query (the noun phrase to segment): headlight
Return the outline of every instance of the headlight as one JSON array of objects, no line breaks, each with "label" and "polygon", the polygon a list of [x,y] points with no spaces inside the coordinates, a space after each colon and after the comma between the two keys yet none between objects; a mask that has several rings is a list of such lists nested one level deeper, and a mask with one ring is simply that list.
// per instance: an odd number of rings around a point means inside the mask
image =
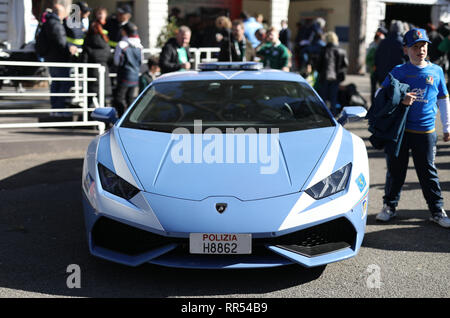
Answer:
[{"label": "headlight", "polygon": [[138,189],[123,179],[118,176],[106,167],[99,163],[98,168],[102,188],[106,191],[123,198],[128,200],[135,196],[139,191]]},{"label": "headlight", "polygon": [[346,187],[351,171],[352,164],[350,163],[345,166],[319,182],[305,191],[308,194],[313,198],[317,200],[330,196],[344,190]]}]

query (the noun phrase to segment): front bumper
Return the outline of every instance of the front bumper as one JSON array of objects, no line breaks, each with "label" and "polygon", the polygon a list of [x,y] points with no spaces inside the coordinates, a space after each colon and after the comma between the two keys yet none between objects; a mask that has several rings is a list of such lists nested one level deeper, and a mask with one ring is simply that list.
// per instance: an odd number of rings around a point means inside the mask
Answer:
[{"label": "front bumper", "polygon": [[[268,210],[266,200],[260,200],[244,203],[249,212],[240,218],[242,222],[236,222],[236,216],[232,215],[233,198],[213,198],[214,202],[226,200],[231,204],[228,218],[216,212],[207,214],[200,212],[196,215],[192,212],[201,210],[202,203],[210,206],[210,202],[192,201],[192,206],[186,205],[186,200],[170,198],[171,206],[171,218],[178,222],[168,222],[158,211],[164,207],[169,198],[145,194],[146,199],[152,202],[152,207],[160,222],[163,230],[150,227],[142,220],[143,214],[136,218],[123,218],[123,214],[101,213],[93,207],[83,192],[83,202],[89,246],[91,253],[95,256],[129,266],[138,266],[145,263],[150,263],[164,266],[186,268],[206,268],[210,269],[221,268],[256,268],[281,266],[296,263],[306,267],[313,267],[343,260],[356,255],[362,243],[366,221],[367,193],[352,209],[286,229],[278,230],[283,220],[275,218],[267,218],[266,213],[276,213]],[[206,233],[252,233],[252,255],[199,255],[189,254],[189,232]],[[298,194],[282,198],[272,198],[267,200],[275,200],[269,206],[277,207],[283,212],[283,205],[292,206],[298,196]],[[251,217],[259,222],[250,222]],[[254,218],[258,212],[260,218]],[[182,230],[188,228],[190,232]]]}]

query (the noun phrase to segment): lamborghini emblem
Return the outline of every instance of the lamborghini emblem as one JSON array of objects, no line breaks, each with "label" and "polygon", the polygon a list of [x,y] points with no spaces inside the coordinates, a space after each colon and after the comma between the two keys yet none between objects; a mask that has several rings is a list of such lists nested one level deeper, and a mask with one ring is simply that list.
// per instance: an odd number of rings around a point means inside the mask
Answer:
[{"label": "lamborghini emblem", "polygon": [[218,203],[217,202],[216,207],[217,212],[222,213],[220,214],[224,213],[227,207],[227,204],[225,203]]}]

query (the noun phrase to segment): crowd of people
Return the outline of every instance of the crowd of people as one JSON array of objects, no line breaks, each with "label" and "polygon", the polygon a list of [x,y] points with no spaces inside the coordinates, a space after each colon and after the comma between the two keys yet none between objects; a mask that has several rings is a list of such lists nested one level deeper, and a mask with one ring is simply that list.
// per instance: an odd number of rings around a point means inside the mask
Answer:
[{"label": "crowd of people", "polygon": [[[217,56],[219,61],[260,61],[267,67],[289,71],[291,64],[291,53],[288,47],[289,33],[286,37],[286,31],[287,21],[282,22],[284,27],[280,31],[275,27],[268,27],[264,24],[262,14],[255,18],[243,12],[238,19],[232,21],[226,16],[222,15],[217,17],[213,26],[207,31],[213,36],[204,36],[202,42],[198,44],[198,34],[206,35],[204,29],[201,33],[191,19],[185,19],[192,24],[180,26],[180,30],[187,30],[191,39],[190,43],[199,47],[219,47],[220,51]],[[164,47],[160,57],[160,62],[162,73],[166,73],[163,68],[165,52]],[[282,38],[287,43],[281,43]],[[177,22],[181,20],[177,15]]]},{"label": "crowd of people", "polygon": [[[261,13],[253,17],[244,12],[238,18],[232,21],[226,16],[220,16],[216,18],[215,25],[212,30],[214,36],[203,36],[202,38],[213,39],[200,44],[212,47],[220,47],[220,51],[217,57],[219,61],[261,61],[265,68],[279,69],[285,71],[297,71],[302,74],[328,104],[330,109],[335,116],[340,112],[340,105],[338,101],[338,94],[339,86],[345,78],[348,65],[346,51],[339,47],[339,40],[336,32],[325,32],[326,21],[321,18],[307,20],[299,25],[297,37],[292,42],[292,32],[289,28],[287,19],[282,21],[279,28],[265,24]],[[182,19],[176,14],[177,22]],[[199,37],[195,34],[191,35],[195,38]]]},{"label": "crowd of people", "polygon": [[[159,56],[152,56],[147,62],[147,68],[141,68],[144,62],[138,27],[130,21],[132,17],[132,8],[128,5],[121,5],[115,13],[109,16],[106,8],[99,7],[92,10],[84,0],[76,3],[80,7],[81,23],[74,23],[63,5],[57,3],[42,14],[41,23],[36,36],[36,51],[39,57],[48,62],[75,62],[98,63],[106,67],[105,82],[105,93],[106,101],[117,109],[118,115],[122,114],[141,90],[160,74],[192,69],[190,46],[220,47],[220,51],[216,57],[221,61],[259,61],[267,68],[279,69],[284,71],[299,70],[315,87],[323,98],[329,102],[331,111],[337,114],[337,88],[345,76],[347,61],[344,50],[340,49],[336,34],[332,32],[324,33],[325,20],[321,19],[314,20],[306,25],[302,25],[293,45],[291,31],[286,20],[282,21],[280,27],[268,26],[264,21],[264,17],[260,14],[253,17],[244,12],[236,19],[232,21],[225,15],[219,15],[209,27],[200,31],[194,14],[181,19],[177,10],[172,10],[171,15],[179,25],[176,35],[165,43]],[[69,93],[71,82],[61,81],[52,81],[51,93]],[[52,108],[70,107],[67,97],[56,96],[51,98]],[[49,72],[52,77],[69,77],[70,69],[50,67]],[[91,81],[89,85],[89,91],[98,93],[98,81]],[[97,69],[89,69],[89,77],[98,77]],[[54,116],[69,116],[69,113],[54,112]],[[109,78],[110,71],[118,74],[116,78]],[[141,74],[141,69],[149,69]]]},{"label": "crowd of people", "polygon": [[[108,18],[107,8],[99,7],[93,10],[84,2],[77,2],[81,15],[80,21],[70,20],[69,13],[63,3],[56,2],[53,7],[48,9],[42,14],[40,26],[37,31],[35,48],[38,57],[47,62],[72,62],[97,63],[105,66],[106,71],[105,78],[105,96],[112,100],[112,104],[117,110],[120,115],[124,112],[128,105],[136,98],[139,91],[139,75],[143,58],[142,47],[137,26],[131,22],[132,10],[129,5],[124,5],[118,8],[116,13]],[[50,89],[51,93],[68,93],[71,87],[71,81],[52,81]],[[70,102],[67,97],[55,95],[50,98],[52,108],[70,108]],[[65,77],[70,77],[70,68],[54,67],[49,67],[49,72],[52,78]],[[99,93],[98,81],[89,81],[89,91]],[[71,113],[55,112],[51,116],[62,117],[71,117]],[[89,69],[88,77],[98,77],[97,69]],[[112,83],[109,76],[110,70],[118,74]],[[89,19],[92,12],[93,18]]]},{"label": "crowd of people", "polygon": [[[209,27],[201,29],[194,13],[181,19],[179,10],[173,9],[171,15],[180,26],[176,35],[165,43],[159,57],[151,56],[147,63],[148,71],[138,76],[144,62],[137,26],[130,22],[132,10],[129,5],[121,5],[111,17],[105,8],[90,9],[85,1],[75,3],[80,7],[82,23],[76,26],[71,25],[63,6],[56,4],[52,10],[46,10],[42,16],[42,26],[40,30],[49,35],[51,44],[48,52],[38,52],[46,61],[54,62],[77,61],[81,62],[98,63],[106,67],[105,94],[108,101],[121,115],[137,94],[157,76],[164,73],[191,69],[191,62],[190,46],[199,47],[204,46],[221,48],[216,57],[221,61],[261,61],[266,68],[279,69],[285,71],[298,71],[318,92],[333,114],[337,115],[341,110],[339,89],[346,76],[348,61],[345,50],[340,47],[338,35],[333,31],[326,32],[326,22],[323,18],[305,19],[297,24],[297,33],[294,39],[286,21],[282,21],[280,27],[268,26],[261,13],[253,17],[244,12],[236,19],[232,21],[225,15],[220,15],[214,19],[214,24],[210,25],[209,19],[202,19]],[[375,91],[393,67],[404,62],[407,58],[402,49],[402,34],[411,26],[399,21],[392,21],[389,31],[382,27],[377,30],[374,40],[367,51],[366,65],[371,78],[371,98],[372,104]],[[448,36],[448,26],[443,25],[437,28],[429,24],[428,31],[431,41],[429,53],[431,61],[447,69],[449,51]],[[57,93],[67,92],[70,88],[70,83],[62,81],[53,81],[51,91]],[[70,69],[50,68],[51,77],[67,77]],[[60,108],[67,103],[65,97],[52,97],[52,107]],[[98,92],[98,82],[89,82],[90,92]],[[89,76],[96,77],[97,69],[90,69]],[[118,77],[110,80],[109,72],[117,73]]]}]

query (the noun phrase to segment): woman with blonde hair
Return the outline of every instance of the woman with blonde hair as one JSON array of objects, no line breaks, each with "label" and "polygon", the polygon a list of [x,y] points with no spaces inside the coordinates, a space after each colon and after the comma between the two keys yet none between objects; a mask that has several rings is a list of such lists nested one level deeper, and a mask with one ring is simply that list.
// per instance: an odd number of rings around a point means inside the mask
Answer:
[{"label": "woman with blonde hair", "polygon": [[216,41],[217,41],[219,45],[221,41],[228,38],[231,31],[232,26],[232,22],[231,21],[228,17],[224,16],[218,16],[215,21],[215,25],[217,30],[216,35]]},{"label": "woman with blonde hair", "polygon": [[334,32],[331,31],[324,34],[324,39],[327,45],[328,44],[332,44],[336,46],[340,45],[339,44],[339,40],[337,34]]}]

